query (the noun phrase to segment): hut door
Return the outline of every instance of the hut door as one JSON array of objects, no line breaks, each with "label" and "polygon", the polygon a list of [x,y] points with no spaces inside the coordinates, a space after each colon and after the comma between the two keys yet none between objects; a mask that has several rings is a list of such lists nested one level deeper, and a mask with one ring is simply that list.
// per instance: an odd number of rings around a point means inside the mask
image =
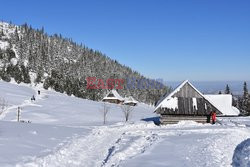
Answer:
[{"label": "hut door", "polygon": [[190,98],[178,97],[178,114],[186,115],[190,115],[193,114],[193,109],[194,111],[193,106],[193,102],[192,98]]}]

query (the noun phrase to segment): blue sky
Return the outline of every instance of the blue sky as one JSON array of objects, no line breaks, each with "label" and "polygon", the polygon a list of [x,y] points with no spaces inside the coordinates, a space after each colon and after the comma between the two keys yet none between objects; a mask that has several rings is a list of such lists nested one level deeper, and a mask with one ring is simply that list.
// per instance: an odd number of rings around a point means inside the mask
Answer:
[{"label": "blue sky", "polygon": [[36,28],[40,28],[44,26],[46,32],[50,34],[57,33],[70,38],[79,43],[83,43],[89,47],[100,51],[123,64],[127,65],[145,75],[152,78],[160,78],[170,81],[176,81],[188,79],[199,81],[245,80],[250,80],[250,0],[131,0],[91,0],[87,1],[73,0],[69,1],[57,0],[42,0],[38,1],[26,0],[22,1],[18,0],[11,1],[1,1],[0,19],[4,21],[11,21],[16,24],[22,24],[26,22]]}]

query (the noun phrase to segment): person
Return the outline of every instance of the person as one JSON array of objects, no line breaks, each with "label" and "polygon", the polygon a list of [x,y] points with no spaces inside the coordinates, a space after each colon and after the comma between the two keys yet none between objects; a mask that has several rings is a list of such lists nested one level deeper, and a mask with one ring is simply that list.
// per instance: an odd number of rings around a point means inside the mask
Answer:
[{"label": "person", "polygon": [[215,124],[216,120],[216,112],[213,111],[212,114],[212,124]]},{"label": "person", "polygon": [[207,123],[211,123],[211,118],[212,112],[210,112],[207,116]]},{"label": "person", "polygon": [[35,101],[35,96],[33,95],[31,99],[31,101]]},{"label": "person", "polygon": [[40,90],[38,90],[38,95],[40,95]]}]

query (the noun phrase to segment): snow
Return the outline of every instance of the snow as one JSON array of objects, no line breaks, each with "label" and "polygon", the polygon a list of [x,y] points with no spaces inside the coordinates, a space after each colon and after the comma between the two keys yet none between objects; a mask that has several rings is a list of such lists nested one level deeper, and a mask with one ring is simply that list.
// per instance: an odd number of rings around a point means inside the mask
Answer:
[{"label": "snow", "polygon": [[[42,85],[38,85],[34,88],[20,85],[11,84],[4,82],[0,82],[0,89],[1,95],[3,91],[3,93],[5,98],[11,106],[8,111],[4,114],[0,116],[0,118],[4,116],[4,120],[13,121],[16,117],[16,111],[18,106],[22,107],[21,117],[26,120],[32,121],[32,123],[38,123],[62,125],[72,126],[95,125],[102,125],[102,118],[101,113],[102,107],[102,103],[69,96],[51,90],[47,91],[42,88]],[[140,104],[134,107],[133,114],[131,121],[143,119],[148,116],[156,116],[156,114],[152,113],[154,107],[150,107],[144,104]],[[122,113],[121,105],[112,104],[108,104],[110,107],[110,111],[108,114],[108,123],[114,123],[119,122],[124,120],[123,111]],[[29,101],[33,95],[35,95],[37,100],[34,102]],[[38,89],[41,91],[41,95],[39,97],[37,94]],[[19,102],[12,102],[16,100]]]},{"label": "snow", "polygon": [[232,165],[233,167],[237,167],[241,166],[248,167],[250,166],[250,138],[246,140],[241,143],[236,147],[233,157],[233,161]]},{"label": "snow", "polygon": [[167,126],[155,132],[159,135],[160,141],[155,145],[146,153],[129,160],[121,166],[143,166],[147,167],[156,166],[181,166],[204,167],[217,166],[215,167],[224,166],[230,166],[235,148],[239,142],[249,137],[249,130],[244,129],[236,130],[236,128],[226,129],[220,129],[220,127],[208,126],[199,126],[195,125],[191,127],[186,128],[184,124],[181,128]]},{"label": "snow", "polygon": [[[120,96],[116,90],[112,90],[102,99],[104,100],[117,99],[121,101],[124,101],[124,98]],[[110,97],[109,98],[109,94],[113,94],[115,96]]]},{"label": "snow", "polygon": [[[28,60],[24,60],[24,62],[23,63],[26,68],[28,65]],[[16,51],[15,52],[16,54]]]},{"label": "snow", "polygon": [[51,152],[55,149],[59,149],[68,142],[68,139],[73,139],[80,135],[83,135],[89,132],[89,128],[74,128],[57,126],[39,125],[41,124],[23,123],[0,121],[0,133],[1,131],[0,140],[0,166],[14,166],[18,163],[24,161],[33,157],[34,155],[45,156]]},{"label": "snow", "polygon": [[0,49],[5,50],[9,47],[9,43],[6,41],[0,41]]},{"label": "snow", "polygon": [[34,72],[29,72],[29,76],[30,76],[31,83],[35,83],[36,77],[37,79],[37,74]]},{"label": "snow", "polygon": [[240,111],[236,108],[232,106],[232,95],[205,95],[206,98],[213,102],[213,103],[222,113],[224,115],[230,116],[239,115]]},{"label": "snow", "polygon": [[[174,91],[167,95],[166,93],[166,96],[161,99],[156,106],[155,110],[155,112],[158,108],[168,106],[164,103],[170,100],[174,94],[178,92],[179,90],[180,92],[180,89],[189,81],[187,80],[186,80],[180,84]],[[173,106],[169,106],[172,108],[173,108]]]},{"label": "snow", "polygon": [[[4,22],[0,21],[0,29],[2,32],[2,29],[5,36],[5,39],[9,39],[11,34],[14,34],[16,28],[18,28],[18,26],[14,25]],[[18,30],[18,33],[20,33],[20,30]]]},{"label": "snow", "polygon": [[192,98],[193,102],[193,107],[197,109],[197,99],[196,98]]},{"label": "snow", "polygon": [[[108,124],[102,126],[102,117],[101,115],[102,103],[68,96],[51,90],[44,90],[41,85],[20,85],[0,81],[0,97],[6,99],[9,105],[7,110],[0,117],[0,160],[0,166],[33,167],[43,167],[51,166],[56,167],[101,166],[105,167],[114,166],[185,166],[189,167],[202,166],[208,167],[213,166],[230,166],[233,162],[233,155],[237,155],[237,162],[241,164],[249,162],[244,151],[246,147],[243,149],[235,149],[241,142],[249,138],[250,134],[250,117],[238,117],[218,118],[218,122],[216,125],[202,124],[190,121],[182,121],[174,125],[157,126],[152,122],[146,122],[141,120],[147,118],[155,118],[158,116],[153,112],[155,108],[140,103],[134,108],[132,117],[130,121],[126,123],[121,109],[121,105],[109,104],[111,108],[107,118]],[[32,123],[22,123],[16,122],[16,114],[18,105],[21,107],[21,120],[28,121]],[[30,102],[31,95],[35,95],[36,101]],[[37,95],[37,90],[41,90],[41,95]]]},{"label": "snow", "polygon": [[129,98],[125,98],[124,104],[133,103],[137,104],[139,102],[137,101],[131,96],[127,97]]},{"label": "snow", "polygon": [[13,66],[17,65],[18,60],[16,58],[12,58],[10,61]]},{"label": "snow", "polygon": [[169,109],[174,109],[172,110],[178,109],[178,98],[176,97],[172,98],[171,98],[164,102],[164,106],[168,106]]}]

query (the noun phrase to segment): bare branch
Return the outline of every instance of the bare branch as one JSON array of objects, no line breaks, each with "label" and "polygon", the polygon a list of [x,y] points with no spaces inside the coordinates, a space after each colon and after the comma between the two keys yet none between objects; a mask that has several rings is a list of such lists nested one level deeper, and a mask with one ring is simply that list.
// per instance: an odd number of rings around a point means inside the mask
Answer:
[{"label": "bare branch", "polygon": [[107,115],[110,110],[110,106],[106,103],[104,102],[102,105],[102,109],[99,111],[102,113],[103,119],[103,124],[106,124],[107,119]]},{"label": "bare branch", "polygon": [[125,119],[126,122],[131,118],[133,109],[134,109],[133,106],[127,105],[122,105],[121,108],[123,112]]},{"label": "bare branch", "polygon": [[0,98],[0,115],[4,113],[6,110],[8,106],[8,102],[3,98]]}]

